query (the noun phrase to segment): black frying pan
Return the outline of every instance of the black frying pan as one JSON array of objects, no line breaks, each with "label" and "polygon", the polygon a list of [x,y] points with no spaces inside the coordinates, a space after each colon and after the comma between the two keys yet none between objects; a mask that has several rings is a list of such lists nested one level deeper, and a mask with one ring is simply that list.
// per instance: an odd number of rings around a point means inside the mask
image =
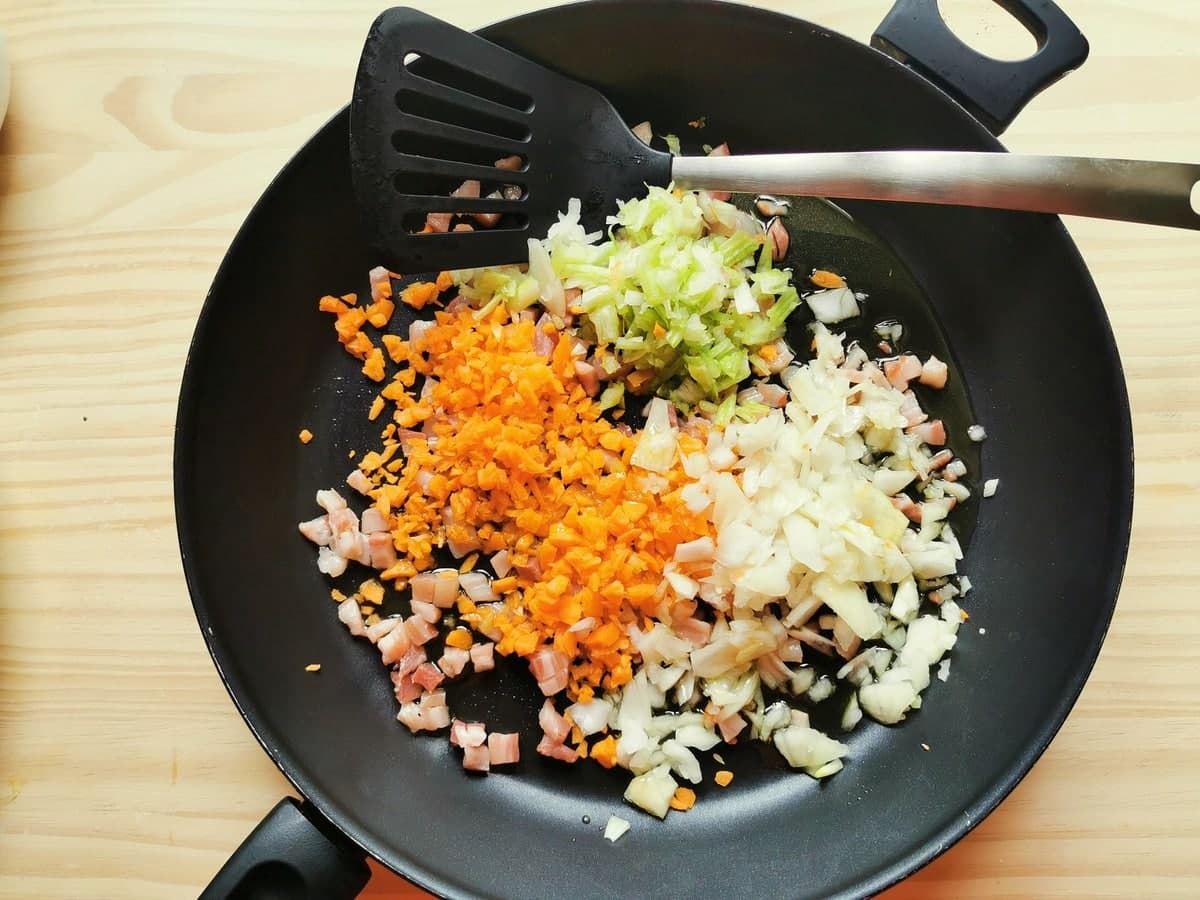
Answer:
[{"label": "black frying pan", "polygon": [[[183,380],[176,435],[176,505],[182,555],[197,617],[218,669],[249,726],[306,801],[280,803],[221,872],[205,896],[351,897],[366,881],[365,852],[431,891],[454,896],[830,896],[875,893],[924,864],[965,834],[1007,794],[1049,744],[1092,668],[1113,608],[1126,552],[1132,505],[1132,449],[1128,403],[1113,338],[1092,281],[1059,220],[1048,215],[846,202],[853,225],[813,207],[793,237],[797,265],[828,264],[858,276],[879,311],[904,317],[914,349],[951,348],[964,393],[946,401],[988,427],[981,471],[1003,479],[999,495],[980,506],[964,568],[975,585],[948,684],[934,683],[922,710],[896,729],[866,723],[848,737],[852,755],[844,771],[820,784],[748,746],[726,756],[738,777],[729,790],[705,789],[695,810],[660,824],[621,803],[625,775],[591,766],[566,767],[524,749],[516,775],[465,775],[444,739],[413,737],[397,722],[390,684],[373,648],[347,637],[295,522],[311,516],[314,489],[342,481],[348,449],[369,446],[375,431],[362,414],[371,394],[314,303],[322,292],[367,291],[366,272],[374,263],[360,238],[349,180],[344,110],[307,144],[262,196],[229,250],[201,314]],[[1048,0],[1007,0],[1045,45],[1030,62],[985,64],[949,38],[931,0],[898,3],[873,42],[910,65],[798,19],[714,2],[611,0],[542,11],[485,28],[485,36],[603,90],[630,122],[649,118],[659,130],[688,134],[687,120],[706,115],[705,139],[728,140],[737,152],[938,147],[1002,151],[989,128],[1000,130],[1036,91],[1084,59],[1087,44]],[[537,690],[524,672],[503,666],[451,695],[463,714],[533,735]],[[633,819],[635,829],[615,846],[599,836],[611,811]],[[318,435],[307,447],[295,440],[301,426]]]}]

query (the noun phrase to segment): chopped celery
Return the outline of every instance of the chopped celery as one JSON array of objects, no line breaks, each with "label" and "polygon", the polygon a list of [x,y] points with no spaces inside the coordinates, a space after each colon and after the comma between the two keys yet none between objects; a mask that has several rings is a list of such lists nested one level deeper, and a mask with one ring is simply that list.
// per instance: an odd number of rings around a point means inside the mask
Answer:
[{"label": "chopped celery", "polygon": [[[770,243],[762,233],[751,233],[754,221],[730,205],[692,192],[650,186],[645,197],[620,203],[605,241],[599,233],[586,234],[579,222],[579,204],[574,200],[538,247],[528,275],[515,265],[463,273],[459,290],[474,306],[489,309],[501,301],[515,314],[539,298],[556,318],[576,311],[579,335],[594,343],[604,371],[612,375],[623,368],[630,380],[619,392],[611,384],[602,395],[605,408],[623,403],[625,387],[667,398],[684,414],[749,418],[757,409],[736,406],[736,386],[751,374],[751,359],[759,360],[757,349],[783,336],[788,315],[803,302],[790,283],[790,272],[773,266]],[[581,292],[567,311],[561,298]]]},{"label": "chopped celery", "polygon": [[[565,243],[551,249],[553,269],[567,287],[583,289],[582,320],[601,346],[612,350],[621,364],[632,364],[634,372],[653,372],[651,380],[640,374],[635,383],[671,400],[683,413],[706,410],[697,404],[708,400],[716,410],[750,372],[750,359],[760,347],[782,337],[787,316],[801,301],[789,282],[789,271],[773,268],[769,245],[760,233],[710,233],[705,216],[710,214],[723,232],[733,210],[729,205],[706,199],[702,207],[694,193],[651,187],[646,197],[622,203],[610,223],[616,226],[608,242],[588,248],[589,262],[580,263],[580,251]],[[732,417],[733,406],[721,408]]]},{"label": "chopped celery", "polygon": [[624,393],[624,384],[617,382],[608,384],[598,399],[598,405],[601,410],[605,410],[617,406],[623,401]]}]

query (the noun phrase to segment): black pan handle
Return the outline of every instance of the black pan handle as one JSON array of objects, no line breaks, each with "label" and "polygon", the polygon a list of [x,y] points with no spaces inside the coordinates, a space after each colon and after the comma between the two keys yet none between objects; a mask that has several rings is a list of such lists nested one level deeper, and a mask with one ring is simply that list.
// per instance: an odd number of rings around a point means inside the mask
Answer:
[{"label": "black pan handle", "polygon": [[309,804],[286,798],[279,802],[242,843],[201,894],[199,900],[353,900],[371,877],[364,854],[328,823]]},{"label": "black pan handle", "polygon": [[949,28],[938,10],[937,0],[898,0],[872,36],[871,45],[920,73],[950,95],[977,117],[995,135],[1002,133],[1020,111],[1038,93],[1085,62],[1089,52],[1088,42],[1067,15],[1052,0],[993,0],[1014,17],[1036,38],[1037,48],[1031,57],[1016,61],[1002,61],[980,54],[961,41]]}]

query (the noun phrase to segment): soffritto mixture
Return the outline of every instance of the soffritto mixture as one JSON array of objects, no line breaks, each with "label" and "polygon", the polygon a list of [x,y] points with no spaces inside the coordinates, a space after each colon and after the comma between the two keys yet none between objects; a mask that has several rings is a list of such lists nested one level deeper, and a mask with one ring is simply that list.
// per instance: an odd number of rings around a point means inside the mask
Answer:
[{"label": "soffritto mixture", "polygon": [[[371,271],[372,300],[324,297],[319,308],[336,316],[336,335],[380,389],[367,414],[382,427],[379,446],[361,455],[346,481],[352,501],[334,489],[316,492],[322,514],[299,527],[318,547],[317,566],[330,577],[341,576],[352,562],[376,570],[351,597],[334,590],[338,616],[351,633],[375,643],[394,684],[401,720],[411,731],[447,732],[467,769],[482,772],[519,761],[521,736],[453,718],[442,683],[494,667],[496,655],[523,658],[544,696],[536,751],[565,763],[629,769],[626,800],[657,817],[693,805],[704,752],[721,764],[721,743],[771,741],[790,765],[820,779],[841,769],[847,746],[810,725],[806,708],[837,702],[843,732],[866,716],[891,725],[919,706],[934,665],[944,681],[963,612],[955,601],[971,588],[956,566],[963,554],[946,517],[969,493],[941,422],[923,412],[914,386],[937,391],[948,379],[944,362],[894,352],[901,326],[884,323],[874,356],[829,327],[859,314],[862,300],[837,273],[813,271],[802,296],[779,261],[788,248],[780,203],[760,198],[761,221],[718,195],[657,189],[619,206],[608,234],[584,233],[574,200],[544,240],[530,240],[529,265],[451,272],[395,290],[392,272]],[[782,337],[791,313],[812,318],[810,359],[798,358]],[[397,301],[434,312],[400,336],[386,331]],[[410,614],[379,618],[386,593],[409,599]],[[626,403],[645,412],[640,428],[624,424]],[[445,548],[458,567],[438,569],[434,553]],[[439,231],[457,227],[449,218],[427,225]],[[627,824],[615,819],[607,835],[614,840]],[[727,786],[734,774],[722,768],[714,780]]]}]

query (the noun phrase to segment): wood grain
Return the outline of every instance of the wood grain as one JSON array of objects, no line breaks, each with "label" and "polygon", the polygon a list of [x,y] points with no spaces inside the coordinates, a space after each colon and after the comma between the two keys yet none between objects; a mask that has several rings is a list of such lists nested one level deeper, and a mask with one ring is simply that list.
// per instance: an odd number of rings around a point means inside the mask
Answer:
[{"label": "wood grain", "polygon": [[[177,387],[194,321],[224,249],[252,202],[289,155],[346,99],[363,34],[381,3],[299,0],[6,1],[0,9],[13,60],[12,103],[0,137],[0,573],[0,896],[46,898],[193,897],[263,813],[289,788],[247,731],[221,686],[195,626],[178,561],[171,503],[171,444]],[[1096,670],[1059,738],[1013,795],[964,841],[888,895],[893,898],[1199,896],[1200,887],[1200,638],[1194,589],[1200,574],[1200,405],[1195,362],[1200,351],[1200,239],[1194,234],[1072,219],[1068,224],[1100,287],[1122,352],[1131,393],[1137,446],[1137,498],[1132,547],[1122,599]],[[1062,0],[1093,44],[1090,62],[1031,104],[1005,138],[1013,150],[1194,160],[1200,157],[1200,6],[1191,0]],[[758,4],[792,12],[865,40],[888,6],[886,0],[776,0]],[[447,0],[416,4],[470,27],[542,5],[532,0]],[[952,17],[967,35],[994,42],[987,16],[958,0]],[[377,900],[422,895],[396,876],[380,871],[366,893]]]}]

